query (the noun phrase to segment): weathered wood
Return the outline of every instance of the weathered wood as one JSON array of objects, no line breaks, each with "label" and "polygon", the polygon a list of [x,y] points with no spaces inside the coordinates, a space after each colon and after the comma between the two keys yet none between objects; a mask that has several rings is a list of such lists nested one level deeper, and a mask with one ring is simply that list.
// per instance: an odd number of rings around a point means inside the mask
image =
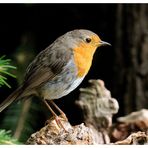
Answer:
[{"label": "weathered wood", "polygon": [[118,141],[114,144],[119,145],[147,145],[148,143],[148,135],[144,132],[136,132],[138,133],[134,133],[129,136],[129,137],[122,141]]},{"label": "weathered wood", "polygon": [[81,88],[80,91],[81,92],[79,98],[80,99],[76,102],[82,110],[85,124],[89,127],[94,131],[97,143],[100,144],[110,143],[110,139],[108,135],[108,130],[110,126],[111,128],[112,122],[112,118],[113,114],[117,113],[119,108],[118,103],[116,100],[117,99],[112,98],[111,95],[110,91],[106,89],[103,81],[101,80],[89,80],[90,86],[89,86],[86,88]]},{"label": "weathered wood", "polygon": [[112,142],[120,141],[125,139],[131,134],[135,132],[141,131],[142,132],[147,132],[148,128],[148,111],[147,109],[143,109],[141,110],[136,112],[132,112],[132,113],[127,115],[123,117],[120,117],[116,120],[118,120],[118,123],[117,123],[113,126],[112,127],[110,130],[110,137]]},{"label": "weathered wood", "polygon": [[27,140],[26,144],[41,145],[53,145],[51,144],[58,145],[65,145],[70,144],[68,145],[79,144],[87,144],[85,145],[91,144],[95,144],[95,142],[93,138],[93,134],[91,130],[82,123],[82,124],[74,126],[71,126],[69,122],[64,120],[63,119],[59,117],[60,120],[64,127],[67,131],[67,132],[61,127],[58,126],[56,122],[53,118],[51,118],[48,120],[48,124],[37,132],[31,135],[31,137]]}]

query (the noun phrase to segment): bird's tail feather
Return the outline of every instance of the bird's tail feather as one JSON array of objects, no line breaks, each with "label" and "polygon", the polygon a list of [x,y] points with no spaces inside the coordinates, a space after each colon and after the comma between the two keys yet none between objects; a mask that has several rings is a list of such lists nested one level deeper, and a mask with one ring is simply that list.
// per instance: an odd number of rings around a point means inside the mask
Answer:
[{"label": "bird's tail feather", "polygon": [[17,99],[19,99],[17,98],[21,96],[19,95],[21,95],[23,91],[22,86],[21,86],[18,88],[4,100],[0,105],[0,112],[1,112],[7,107],[14,101]]}]

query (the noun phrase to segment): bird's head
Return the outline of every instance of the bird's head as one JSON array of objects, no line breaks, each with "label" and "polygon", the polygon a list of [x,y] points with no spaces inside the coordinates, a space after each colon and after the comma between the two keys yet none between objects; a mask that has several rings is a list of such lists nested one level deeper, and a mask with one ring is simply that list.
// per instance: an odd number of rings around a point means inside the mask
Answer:
[{"label": "bird's head", "polygon": [[84,52],[88,53],[89,55],[93,55],[97,48],[101,46],[107,46],[105,45],[111,46],[111,44],[107,42],[101,40],[99,36],[93,32],[88,30],[81,29],[79,30],[74,30],[70,32],[69,33],[71,37],[73,45],[75,46],[74,49],[77,52],[83,53]]}]

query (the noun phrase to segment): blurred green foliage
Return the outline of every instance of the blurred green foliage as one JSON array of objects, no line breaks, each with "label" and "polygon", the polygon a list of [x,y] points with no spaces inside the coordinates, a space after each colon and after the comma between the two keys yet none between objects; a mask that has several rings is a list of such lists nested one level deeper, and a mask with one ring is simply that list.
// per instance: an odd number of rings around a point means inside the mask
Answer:
[{"label": "blurred green foliage", "polygon": [[[4,85],[8,86],[10,88],[12,87],[6,82],[7,80],[6,76],[10,76],[16,78],[16,76],[10,73],[9,70],[12,69],[16,69],[16,67],[10,65],[10,61],[12,60],[8,59],[5,59],[5,56],[1,56],[0,59],[0,87],[2,87]],[[16,139],[11,137],[10,132],[12,131],[8,131],[1,129],[0,130],[0,144],[5,144],[9,145],[14,144],[19,144],[19,143]]]},{"label": "blurred green foliage", "polygon": [[10,131],[0,130],[0,144],[3,145],[11,145],[16,144],[20,144],[22,143],[18,142],[18,140],[14,138],[12,138],[10,134],[12,132]]},{"label": "blurred green foliage", "polygon": [[5,85],[9,87],[10,88],[12,87],[6,82],[7,80],[6,76],[10,76],[16,78],[16,76],[10,73],[9,70],[12,69],[16,69],[16,67],[10,65],[10,61],[12,60],[8,59],[4,59],[5,57],[5,56],[1,56],[0,59],[0,87],[3,85]]}]

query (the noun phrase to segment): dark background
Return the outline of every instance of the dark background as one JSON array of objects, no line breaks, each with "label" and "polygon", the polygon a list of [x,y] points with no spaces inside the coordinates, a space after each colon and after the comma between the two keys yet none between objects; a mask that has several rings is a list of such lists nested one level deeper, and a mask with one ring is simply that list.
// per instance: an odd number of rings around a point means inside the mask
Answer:
[{"label": "dark background", "polygon": [[[18,79],[8,78],[8,81],[12,88],[2,87],[0,91],[1,97],[1,101],[5,99],[23,80],[23,76],[25,72],[26,67],[36,54],[47,47],[50,44],[59,36],[73,29],[88,29],[98,34],[102,40],[106,41],[112,44],[112,47],[101,47],[95,54],[92,67],[82,84],[70,94],[60,99],[55,101],[58,105],[66,114],[71,123],[75,125],[82,122],[83,120],[80,109],[75,104],[75,100],[78,99],[80,87],[87,87],[89,79],[102,79],[105,83],[106,87],[111,91],[112,96],[118,100],[120,107],[118,114],[115,117],[121,116],[132,111],[142,108],[147,107],[148,102],[146,92],[147,84],[146,86],[147,77],[144,76],[138,70],[144,62],[145,68],[147,64],[147,58],[141,55],[147,53],[145,48],[143,49],[142,43],[147,45],[147,5],[135,4],[0,4],[0,47],[1,55],[6,55],[6,58],[12,59],[13,65],[17,66],[17,70],[12,72],[18,77]],[[45,113],[40,108],[43,104],[35,98],[31,100],[37,105],[33,108],[31,104],[31,107],[36,111],[29,111],[30,116],[28,120],[30,122],[25,127],[29,128],[31,132],[28,132],[26,137],[21,135],[17,137],[24,141],[25,141],[30,133],[42,127],[49,114],[49,113],[44,107]],[[14,104],[0,114],[0,118],[1,128],[10,129],[14,133],[17,128],[15,122],[18,123],[18,119],[14,116],[20,117],[21,109]],[[24,54],[23,60],[19,61],[19,55]],[[147,76],[147,69],[146,71],[146,76]],[[144,101],[138,101],[142,99]],[[138,102],[141,102],[140,106]],[[137,82],[137,77],[139,78]],[[139,85],[141,86],[139,90]],[[140,93],[135,93],[140,91]]]}]

